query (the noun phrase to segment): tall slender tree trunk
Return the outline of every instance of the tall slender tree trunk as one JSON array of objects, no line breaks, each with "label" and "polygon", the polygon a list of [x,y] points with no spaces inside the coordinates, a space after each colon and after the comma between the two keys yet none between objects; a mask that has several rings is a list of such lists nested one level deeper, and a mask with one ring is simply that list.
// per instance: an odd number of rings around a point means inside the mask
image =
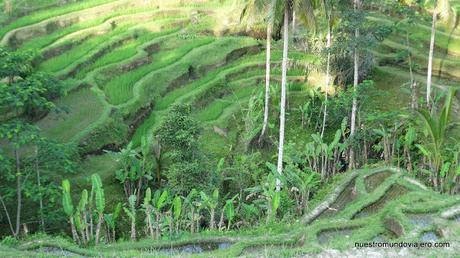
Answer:
[{"label": "tall slender tree trunk", "polygon": [[155,238],[155,234],[153,228],[151,214],[151,212],[150,208],[147,208],[146,215],[148,229],[151,237],[153,239]]},{"label": "tall slender tree trunk", "polygon": [[44,215],[43,208],[43,200],[41,186],[41,178],[39,168],[38,152],[38,148],[36,145],[35,150],[35,155],[36,157],[35,162],[35,166],[37,181],[38,190],[39,200],[40,218],[41,231],[45,231]]},{"label": "tall slender tree trunk", "polygon": [[[354,48],[354,77],[353,90],[354,94],[353,95],[352,110],[351,119],[350,138],[353,139],[356,129],[356,123],[357,101],[357,97],[356,95],[358,86],[359,72],[359,61],[358,48],[356,45]],[[355,156],[354,147],[353,144],[350,148],[349,164],[351,168],[355,168]],[[354,7],[355,11],[357,11],[359,7],[360,3],[359,0],[354,0]],[[359,30],[357,27],[355,30],[355,35],[356,41],[358,40],[359,36]]]},{"label": "tall slender tree trunk", "polygon": [[0,194],[0,201],[2,205],[6,215],[9,226],[12,234],[13,234],[14,236],[15,232],[13,228],[12,222],[7,208],[5,204],[2,196]]},{"label": "tall slender tree trunk", "polygon": [[77,244],[80,244],[80,239],[77,232],[76,227],[75,229],[74,218],[72,217],[70,217],[71,230],[73,239]]},{"label": "tall slender tree trunk", "polygon": [[296,21],[296,15],[295,11],[293,11],[292,16],[292,34],[295,35]]},{"label": "tall slender tree trunk", "polygon": [[418,108],[417,99],[417,89],[416,87],[417,85],[414,78],[413,69],[412,56],[410,48],[410,44],[409,35],[408,31],[406,31],[406,42],[408,54],[409,71],[410,75],[410,80],[411,100],[411,108],[414,110]]},{"label": "tall slender tree trunk", "polygon": [[96,230],[95,243],[97,246],[99,242],[100,232],[101,227],[103,220],[103,213],[100,213],[99,216],[98,221],[98,225],[97,223]]},{"label": "tall slender tree trunk", "polygon": [[432,19],[431,38],[430,42],[430,46],[428,62],[427,79],[426,100],[427,107],[429,108],[431,104],[430,102],[431,96],[432,73],[432,67],[434,50],[435,40],[436,25],[437,13],[436,9],[437,3],[437,1],[435,1]]},{"label": "tall slender tree trunk", "polygon": [[[288,54],[288,31],[289,33],[288,26],[289,26],[288,21],[289,16],[288,11],[287,6],[284,11],[284,24],[283,47],[282,72],[281,92],[280,111],[280,120],[279,143],[278,155],[277,168],[277,172],[282,175],[283,165],[284,138],[285,124],[285,115],[286,93],[286,82]],[[281,182],[278,178],[276,181],[276,190],[279,191],[281,187]]]},{"label": "tall slender tree trunk", "polygon": [[331,54],[330,52],[332,31],[331,24],[331,18],[329,13],[328,18],[328,29],[326,47],[328,52],[327,54],[326,75],[326,81],[325,86],[326,84],[325,101],[325,105],[324,110],[322,127],[321,134],[321,138],[323,138],[324,134],[327,116],[328,93],[328,92],[331,79],[330,72],[330,64]]},{"label": "tall slender tree trunk", "polygon": [[14,153],[16,161],[16,188],[17,202],[16,223],[15,233],[14,236],[17,237],[19,236],[20,228],[21,217],[22,205],[22,185],[21,180],[20,161],[19,152],[17,147],[14,147]]},{"label": "tall slender tree trunk", "polygon": [[135,225],[136,223],[134,219],[131,219],[131,233],[130,237],[132,241],[135,241],[136,239],[136,229]]},{"label": "tall slender tree trunk", "polygon": [[262,140],[266,132],[267,127],[268,123],[269,107],[270,85],[270,74],[271,46],[271,42],[272,26],[270,23],[267,25],[266,54],[266,68],[265,89],[265,98],[264,117],[262,131],[259,138],[259,143]]}]

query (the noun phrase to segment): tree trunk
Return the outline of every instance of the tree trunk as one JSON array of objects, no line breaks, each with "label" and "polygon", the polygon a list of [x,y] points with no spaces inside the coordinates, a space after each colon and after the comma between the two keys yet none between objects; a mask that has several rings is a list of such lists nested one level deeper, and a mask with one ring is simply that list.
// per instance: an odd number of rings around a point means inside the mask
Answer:
[{"label": "tree trunk", "polygon": [[191,216],[190,230],[193,235],[194,232],[194,219],[195,213],[193,208],[192,207]]},{"label": "tree trunk", "polygon": [[17,237],[19,236],[20,228],[21,217],[22,205],[22,186],[21,179],[20,162],[19,153],[17,147],[14,148],[14,153],[16,161],[16,187],[17,203],[16,222],[16,226],[14,236]]},{"label": "tree trunk", "polygon": [[130,236],[132,241],[135,241],[136,239],[136,235],[135,220],[133,219],[131,219],[131,236]]},{"label": "tree trunk", "polygon": [[224,212],[222,209],[219,222],[218,227],[220,231],[223,227],[224,225]]},{"label": "tree trunk", "polygon": [[410,46],[409,35],[408,31],[406,31],[406,42],[408,54],[409,69],[410,75],[410,80],[411,100],[411,109],[415,110],[416,109],[418,108],[417,99],[417,93],[416,84],[413,73],[412,55],[410,50]]},{"label": "tree trunk", "polygon": [[13,234],[14,236],[15,232],[13,228],[12,222],[7,208],[5,204],[2,196],[0,194],[0,202],[1,202],[6,215],[9,226],[12,234]]},{"label": "tree trunk", "polygon": [[[359,74],[359,63],[358,48],[356,45],[354,48],[354,76],[353,91],[354,93],[353,98],[352,109],[351,120],[350,137],[352,140],[356,130],[356,123],[357,101],[357,97],[356,95],[358,86]],[[355,156],[353,144],[350,148],[349,167],[354,168],[355,166]],[[355,11],[358,10],[359,6],[359,0],[355,0],[354,3],[354,7]],[[355,39],[358,40],[359,36],[359,30],[357,27],[355,30]]]},{"label": "tree trunk", "polygon": [[215,210],[213,209],[211,209],[210,214],[210,226],[211,230],[214,230],[215,226]]},{"label": "tree trunk", "polygon": [[14,8],[13,5],[12,0],[5,0],[4,5],[4,13],[5,15],[9,15],[12,14]]},{"label": "tree trunk", "polygon": [[78,234],[76,230],[74,222],[72,216],[70,219],[71,229],[72,235],[74,242],[77,242],[75,243],[80,244],[80,240],[78,236]]},{"label": "tree trunk", "polygon": [[293,11],[292,16],[292,34],[295,35],[296,21],[296,15],[295,11]]},{"label": "tree trunk", "polygon": [[158,239],[160,238],[160,215],[158,211],[156,214],[156,225],[155,234],[155,238]]},{"label": "tree trunk", "polygon": [[[288,54],[288,8],[285,8],[284,15],[284,23],[283,48],[282,71],[281,95],[280,108],[280,122],[279,143],[278,156],[277,167],[277,171],[281,176],[283,168],[283,155],[284,141],[285,119],[285,114],[286,92],[286,82]],[[276,191],[279,191],[281,187],[281,182],[277,177],[276,182]]]},{"label": "tree trunk", "polygon": [[437,14],[436,9],[437,1],[435,1],[435,3],[432,18],[432,24],[431,33],[430,46],[428,62],[427,79],[426,101],[427,107],[430,108],[431,91],[432,75],[432,67],[434,50],[435,40],[435,36],[436,28],[435,30],[436,24]]},{"label": "tree trunk", "polygon": [[326,47],[328,52],[327,54],[326,75],[326,81],[325,86],[326,84],[325,102],[325,106],[324,110],[322,127],[321,134],[321,138],[323,138],[324,134],[327,116],[327,114],[328,92],[331,79],[330,72],[330,64],[331,54],[330,52],[332,31],[331,26],[331,18],[329,14],[328,19],[328,29]]},{"label": "tree trunk", "polygon": [[152,222],[151,213],[150,209],[148,208],[146,212],[147,222],[148,229],[151,237],[153,239],[155,238],[155,234],[154,234]]},{"label": "tree trunk", "polygon": [[43,200],[41,186],[41,180],[39,168],[38,152],[38,148],[36,145],[35,149],[35,153],[36,157],[35,162],[35,166],[37,181],[38,190],[39,200],[40,217],[40,221],[41,229],[44,233],[45,229],[44,217],[43,208]]},{"label": "tree trunk", "polygon": [[271,46],[271,37],[272,31],[271,24],[267,24],[266,55],[266,68],[265,89],[265,98],[264,117],[262,131],[259,138],[259,142],[261,142],[265,134],[267,127],[268,123],[269,107],[270,83],[270,74]]},{"label": "tree trunk", "polygon": [[99,214],[98,223],[96,229],[96,235],[95,244],[97,245],[99,242],[100,229],[103,221],[103,213],[101,213]]}]

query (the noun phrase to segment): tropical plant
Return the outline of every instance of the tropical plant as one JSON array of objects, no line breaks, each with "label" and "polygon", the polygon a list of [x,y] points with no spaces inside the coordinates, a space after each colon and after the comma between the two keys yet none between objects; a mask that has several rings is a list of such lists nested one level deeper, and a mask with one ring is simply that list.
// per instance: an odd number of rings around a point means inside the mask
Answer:
[{"label": "tropical plant", "polygon": [[117,221],[121,212],[122,205],[120,204],[122,203],[118,203],[115,207],[114,212],[110,214],[105,214],[104,216],[104,220],[106,223],[108,227],[107,237],[113,242],[117,241],[116,240],[116,233]]},{"label": "tropical plant", "polygon": [[206,209],[208,209],[210,216],[210,228],[212,231],[215,227],[215,212],[219,202],[219,190],[215,189],[209,197],[205,192],[202,191],[200,192],[201,200]]},{"label": "tropical plant", "polygon": [[429,165],[431,173],[431,181],[435,189],[439,190],[443,189],[439,182],[440,178],[445,176],[445,174],[441,175],[441,171],[446,171],[446,169],[442,170],[440,169],[443,164],[443,153],[446,147],[445,143],[447,130],[450,124],[453,102],[455,98],[456,89],[450,89],[447,95],[443,106],[439,114],[435,114],[433,109],[431,113],[424,109],[421,109],[417,111],[423,126],[422,129],[428,140],[422,145],[416,145],[420,150],[429,160]]},{"label": "tropical plant", "polygon": [[129,196],[128,200],[128,204],[127,207],[123,207],[123,209],[130,219],[131,221],[131,232],[130,236],[131,240],[135,241],[136,239],[136,195],[132,194],[134,195]]},{"label": "tropical plant", "polygon": [[98,221],[96,229],[95,241],[96,245],[100,242],[99,241],[101,226],[104,220],[105,198],[104,191],[102,187],[102,182],[100,177],[98,174],[94,174],[91,176],[91,180],[95,190],[95,198],[96,210],[98,214]]},{"label": "tropical plant", "polygon": [[152,199],[153,208],[155,215],[155,239],[159,239],[161,235],[161,229],[160,225],[162,217],[162,210],[165,206],[169,204],[169,191],[166,189],[162,191],[159,190],[155,191],[154,195]]},{"label": "tropical plant", "polygon": [[62,183],[62,202],[64,211],[68,218],[71,226],[71,230],[73,239],[75,242],[80,243],[80,240],[75,227],[74,218],[74,208],[70,190],[70,184],[69,180],[63,180]]},{"label": "tropical plant", "polygon": [[172,209],[173,217],[176,228],[176,233],[178,233],[180,225],[180,220],[182,216],[183,211],[182,210],[182,200],[181,196],[176,195],[173,200],[172,203]]}]

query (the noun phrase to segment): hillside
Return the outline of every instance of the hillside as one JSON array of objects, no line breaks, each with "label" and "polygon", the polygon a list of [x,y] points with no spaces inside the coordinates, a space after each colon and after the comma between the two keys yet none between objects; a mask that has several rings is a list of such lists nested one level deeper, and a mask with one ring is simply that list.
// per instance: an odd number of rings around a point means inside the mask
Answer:
[{"label": "hillside", "polygon": [[[234,0],[137,0],[27,1],[27,9],[18,1],[3,0],[4,16],[0,20],[0,57],[7,59],[8,53],[26,53],[31,68],[16,73],[8,70],[8,62],[0,68],[1,101],[0,132],[1,188],[0,195],[4,210],[14,210],[23,197],[25,207],[14,237],[23,236],[18,242],[7,237],[0,245],[0,253],[9,256],[170,256],[179,252],[201,257],[282,257],[301,256],[335,257],[345,249],[349,256],[373,257],[361,249],[352,249],[355,242],[449,242],[450,248],[424,250],[410,249],[395,250],[375,249],[379,255],[400,256],[453,256],[460,251],[459,205],[460,145],[458,141],[459,93],[454,91],[460,86],[460,29],[458,25],[460,0],[449,0],[449,15],[437,17],[432,65],[432,93],[427,105],[425,101],[433,11],[440,12],[430,0],[418,5],[407,0],[397,4],[372,1],[363,4],[361,17],[351,3],[311,4],[314,25],[304,23],[302,9],[288,8],[289,35],[284,38],[282,12],[272,25],[270,62],[267,67],[266,22],[272,18],[259,10],[249,13],[252,1]],[[7,106],[12,100],[6,92],[27,80],[30,69],[42,88],[62,84],[59,94],[44,97],[50,103],[40,104],[43,99]],[[61,182],[67,179],[71,188],[69,194],[73,213],[83,212],[85,222],[77,227],[77,236],[85,233],[86,215],[91,218],[91,237],[80,245],[73,243],[67,212],[61,203],[66,188]],[[152,209],[153,226],[146,226],[148,208],[142,202],[151,189],[153,200],[166,191],[165,206]],[[37,135],[17,142],[18,128],[7,127],[18,118],[36,129]],[[0,214],[0,236],[8,236],[14,227],[5,213]],[[101,222],[104,245],[94,246],[93,220]],[[102,189],[104,206],[98,215],[91,205],[97,189]],[[116,234],[104,215],[114,216],[118,202],[122,208]],[[286,120],[281,131],[280,117],[284,115],[282,78],[286,78]],[[331,16],[332,48],[326,48],[328,7]],[[61,148],[51,152],[35,140],[41,137]],[[174,197],[182,199],[184,212],[175,218]],[[270,101],[266,104],[266,68],[270,68]],[[265,108],[269,107],[266,134],[261,133]],[[138,212],[134,236],[130,209]],[[43,93],[31,91],[17,98],[32,98]],[[89,204],[82,203],[84,188],[89,190]],[[35,173],[45,186],[33,188]],[[281,133],[284,138],[284,153],[278,149]],[[36,214],[39,206],[47,212],[49,216]],[[353,53],[359,53],[359,63],[353,63]],[[361,32],[356,44],[354,29]],[[45,74],[54,80],[40,81]],[[211,200],[217,190],[216,206]],[[128,199],[136,197],[132,206]]]}]

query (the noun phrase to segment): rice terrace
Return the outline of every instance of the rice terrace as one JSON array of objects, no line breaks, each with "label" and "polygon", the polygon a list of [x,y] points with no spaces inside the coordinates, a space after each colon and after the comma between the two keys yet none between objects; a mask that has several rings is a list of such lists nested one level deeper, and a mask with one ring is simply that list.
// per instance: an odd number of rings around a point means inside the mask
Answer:
[{"label": "rice terrace", "polygon": [[0,257],[425,257],[460,257],[460,5],[460,0],[0,0]]}]

